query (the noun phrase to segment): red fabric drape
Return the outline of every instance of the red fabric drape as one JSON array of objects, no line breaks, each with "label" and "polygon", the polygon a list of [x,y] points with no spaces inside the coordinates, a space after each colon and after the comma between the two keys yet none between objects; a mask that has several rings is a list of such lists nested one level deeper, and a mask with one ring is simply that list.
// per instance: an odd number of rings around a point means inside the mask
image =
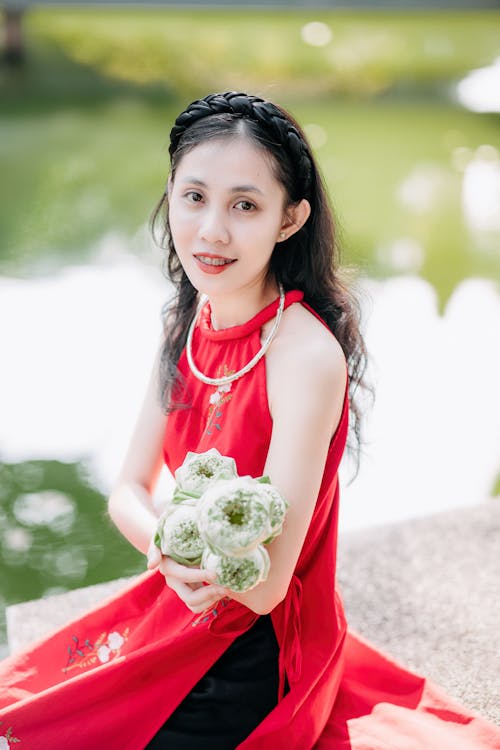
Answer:
[{"label": "red fabric drape", "polygon": [[[195,617],[166,586],[159,573],[147,573],[134,584],[84,616],[29,649],[0,663],[0,734],[17,750],[55,750],[68,744],[73,750],[105,747],[109,750],[141,750],[200,678],[234,640],[254,623],[256,615],[240,603],[223,601],[210,613]],[[341,419],[329,450],[315,512],[286,597],[271,614],[280,650],[280,701],[237,750],[482,750],[500,748],[500,730],[455,702],[422,677],[412,673],[347,629],[341,597],[335,585],[339,489],[336,475],[347,437],[348,401],[346,393]],[[183,462],[187,450],[201,452],[215,446],[222,454],[234,456],[240,474],[262,475],[273,426],[267,403],[265,360],[223,392],[192,378],[183,355],[179,365],[185,377],[185,396],[192,406],[169,416],[164,446],[165,461],[173,471]],[[203,311],[192,342],[196,360],[202,370],[213,377],[242,368],[260,348],[260,329],[276,312],[277,300],[244,325],[220,331],[211,329],[208,306]],[[303,301],[301,291],[287,292],[285,306]],[[291,690],[283,695],[285,674]]]}]

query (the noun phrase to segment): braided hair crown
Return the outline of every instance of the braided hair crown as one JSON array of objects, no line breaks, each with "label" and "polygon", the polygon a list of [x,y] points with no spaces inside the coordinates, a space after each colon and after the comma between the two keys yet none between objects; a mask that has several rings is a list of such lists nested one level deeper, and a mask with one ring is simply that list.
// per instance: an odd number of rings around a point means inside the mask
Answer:
[{"label": "braided hair crown", "polygon": [[306,193],[309,189],[313,170],[313,163],[307,143],[297,127],[286,115],[282,110],[272,103],[256,96],[238,92],[213,93],[202,99],[193,101],[176,119],[170,134],[169,152],[171,160],[176,151],[183,134],[195,123],[207,117],[218,114],[229,114],[255,122],[260,125],[267,138],[275,144],[283,146],[289,153],[297,173],[300,177]]}]

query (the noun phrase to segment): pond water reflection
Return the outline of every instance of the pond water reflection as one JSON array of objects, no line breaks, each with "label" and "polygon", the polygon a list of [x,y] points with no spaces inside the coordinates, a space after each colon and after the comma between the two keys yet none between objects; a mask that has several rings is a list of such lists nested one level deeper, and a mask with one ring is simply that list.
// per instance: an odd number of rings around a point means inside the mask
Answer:
[{"label": "pond water reflection", "polygon": [[0,513],[0,656],[6,652],[6,637],[3,610],[9,604],[65,591],[76,587],[135,573],[144,570],[143,557],[130,546],[113,527],[106,516],[105,498],[90,479],[83,463],[52,460],[20,460],[14,463],[4,462],[0,467],[1,506]]}]

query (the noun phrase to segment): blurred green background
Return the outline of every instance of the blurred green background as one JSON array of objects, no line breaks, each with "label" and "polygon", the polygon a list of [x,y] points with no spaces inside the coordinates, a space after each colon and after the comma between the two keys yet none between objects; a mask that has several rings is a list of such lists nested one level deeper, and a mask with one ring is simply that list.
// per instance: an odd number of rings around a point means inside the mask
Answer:
[{"label": "blurred green background", "polygon": [[[188,101],[216,90],[245,90],[273,99],[287,107],[305,127],[325,175],[337,213],[346,263],[358,266],[362,273],[376,279],[401,274],[418,274],[434,285],[442,309],[459,282],[470,277],[500,278],[499,230],[494,216],[466,203],[465,178],[472,165],[495,170],[500,153],[500,116],[497,111],[473,112],[457,100],[457,84],[474,69],[489,66],[500,56],[500,11],[466,12],[406,12],[142,10],[124,9],[66,10],[30,10],[23,19],[26,53],[24,64],[0,67],[0,227],[0,275],[4,277],[41,277],[63,267],[90,262],[99,239],[112,230],[134,239],[139,257],[145,250],[137,239],[166,181],[168,135],[173,119]],[[6,604],[143,570],[143,559],[120,538],[106,519],[103,498],[80,464],[38,460],[0,466],[0,518],[2,530],[1,593]],[[37,497],[44,496],[48,514],[37,514]]]},{"label": "blurred green background", "polygon": [[[132,234],[144,221],[158,197],[167,173],[166,143],[172,118],[187,101],[217,90],[249,90],[275,99],[289,107],[308,131],[324,171],[344,233],[345,258],[378,277],[401,271],[417,271],[435,285],[443,304],[458,282],[472,274],[499,275],[498,253],[477,250],[477,240],[465,226],[461,204],[462,170],[483,143],[500,149],[499,114],[473,114],[457,104],[453,86],[472,69],[490,64],[500,53],[500,13],[376,13],[306,12],[114,11],[32,11],[25,18],[27,62],[20,70],[3,68],[1,81],[2,111],[0,155],[2,170],[0,271],[27,275],[54,256],[64,265],[80,258],[110,226]],[[415,252],[399,260],[390,249],[400,236],[414,241]],[[419,180],[429,200],[419,196]],[[406,180],[408,196],[400,194]]]}]

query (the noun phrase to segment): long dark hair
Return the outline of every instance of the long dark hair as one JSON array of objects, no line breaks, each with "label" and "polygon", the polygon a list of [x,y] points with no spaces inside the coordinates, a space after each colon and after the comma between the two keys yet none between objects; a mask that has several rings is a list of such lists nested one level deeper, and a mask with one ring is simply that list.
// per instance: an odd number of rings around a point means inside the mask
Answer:
[{"label": "long dark hair", "polygon": [[[349,380],[351,431],[359,459],[361,413],[356,395],[360,387],[365,388],[366,350],[360,330],[360,308],[340,268],[340,254],[332,212],[321,175],[303,131],[290,114],[271,102],[244,93],[229,92],[221,94],[213,94],[192,103],[177,118],[170,134],[171,181],[182,157],[198,145],[210,139],[246,137],[269,156],[275,176],[286,190],[289,205],[306,198],[311,206],[311,214],[301,229],[276,246],[271,257],[269,274],[287,290],[298,289],[304,292],[304,299],[322,318],[340,343],[347,361]],[[151,215],[151,230],[158,244],[167,250],[166,271],[176,290],[174,298],[163,310],[165,337],[160,364],[160,386],[162,403],[166,413],[182,406],[177,396],[180,375],[177,364],[186,342],[187,331],[196,311],[197,293],[181,266],[169,230],[167,196],[165,192]]]}]

